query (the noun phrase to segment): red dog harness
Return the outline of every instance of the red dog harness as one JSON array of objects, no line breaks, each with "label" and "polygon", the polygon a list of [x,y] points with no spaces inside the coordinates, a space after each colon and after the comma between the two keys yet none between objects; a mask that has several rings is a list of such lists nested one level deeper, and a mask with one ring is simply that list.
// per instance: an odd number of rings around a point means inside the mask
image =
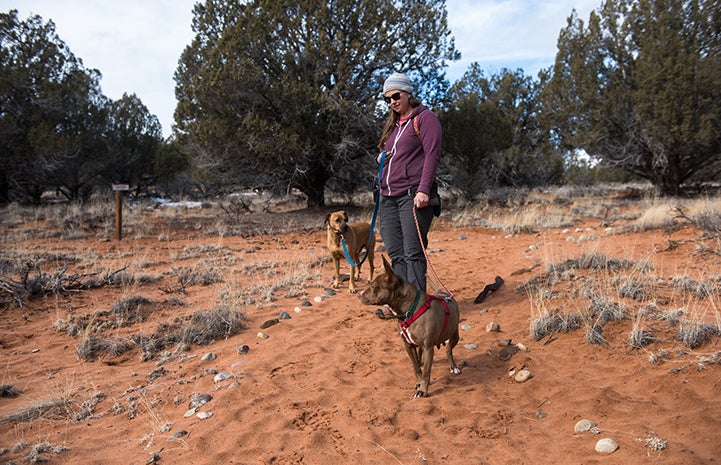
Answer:
[{"label": "red dog harness", "polygon": [[[445,312],[445,319],[441,334],[445,331],[450,313],[445,296],[429,295],[427,300],[425,302],[417,311],[413,312],[413,308],[403,316],[407,319],[399,319],[398,324],[398,328],[401,335],[407,343],[413,346],[417,346],[412,337],[408,329],[413,322],[415,321],[429,309],[433,300],[437,300],[441,301]],[[414,308],[420,294],[420,290],[413,304]]]}]

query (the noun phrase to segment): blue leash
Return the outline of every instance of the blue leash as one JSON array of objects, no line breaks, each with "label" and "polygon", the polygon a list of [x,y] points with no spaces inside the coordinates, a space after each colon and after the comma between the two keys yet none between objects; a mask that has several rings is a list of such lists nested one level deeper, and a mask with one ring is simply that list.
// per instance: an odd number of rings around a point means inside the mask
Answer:
[{"label": "blue leash", "polygon": [[382,175],[386,153],[384,150],[381,154],[381,158],[379,163],[378,184],[378,194],[375,202],[368,241],[368,243],[365,247],[366,252],[361,261],[357,264],[354,263],[348,252],[345,240],[341,233],[341,241],[345,257],[352,267],[360,267],[366,259],[368,255],[368,250],[371,245],[371,241],[373,237],[376,219],[379,208],[381,193],[381,187]]}]

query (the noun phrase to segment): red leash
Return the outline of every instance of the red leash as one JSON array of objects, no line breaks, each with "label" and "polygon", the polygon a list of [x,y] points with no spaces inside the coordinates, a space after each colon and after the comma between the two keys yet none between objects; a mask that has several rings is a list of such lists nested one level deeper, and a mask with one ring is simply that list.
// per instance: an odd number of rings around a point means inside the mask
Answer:
[{"label": "red leash", "polygon": [[453,294],[445,286],[440,280],[432,264],[426,248],[423,243],[423,240],[418,220],[415,205],[413,209],[414,218],[418,234],[419,239],[428,267],[431,271],[432,275],[436,282],[440,287],[448,296],[448,298],[452,298]]}]

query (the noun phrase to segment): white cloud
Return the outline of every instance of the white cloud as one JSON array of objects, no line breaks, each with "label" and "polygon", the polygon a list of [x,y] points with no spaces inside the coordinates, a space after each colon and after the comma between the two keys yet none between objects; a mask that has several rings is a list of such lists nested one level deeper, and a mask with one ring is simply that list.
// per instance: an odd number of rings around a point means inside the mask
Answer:
[{"label": "white cloud", "polygon": [[121,98],[123,93],[136,94],[153,114],[157,115],[163,127],[164,136],[170,135],[175,105],[173,76],[182,50],[191,42],[193,35],[191,30],[192,10],[195,0],[126,0],[122,2],[107,0],[33,0],[18,6],[16,1],[0,0],[0,11],[18,10],[20,19],[26,19],[32,14],[38,14],[45,21],[51,20],[55,23],[57,35],[67,44],[74,55],[82,60],[85,67],[99,70],[102,75],[101,86],[103,93],[114,100]]},{"label": "white cloud", "polygon": [[[21,20],[38,13],[45,21],[53,20],[59,37],[66,42],[75,56],[82,59],[85,67],[98,69],[103,76],[101,85],[104,95],[118,100],[124,93],[135,93],[160,120],[165,135],[170,135],[175,105],[173,76],[182,50],[191,42],[193,36],[191,31],[192,9],[197,0],[44,0],[0,0],[0,11],[18,10]],[[449,26],[456,41],[456,48],[462,52],[462,61],[449,64],[447,75],[452,82],[460,78],[472,62],[477,62],[490,74],[505,68],[513,69],[522,68],[527,75],[535,75],[538,71],[553,64],[558,36],[573,8],[585,20],[592,9],[600,7],[601,0],[447,0]]]},{"label": "white cloud", "polygon": [[471,63],[478,62],[482,68],[492,73],[504,68],[515,69],[522,68],[526,74],[535,75],[542,68],[546,68],[553,64],[558,36],[561,29],[565,27],[567,19],[574,7],[581,18],[587,18],[591,10],[599,8],[602,0],[552,0],[548,1],[530,0],[448,0],[447,4],[449,25],[456,39],[456,48],[462,52],[462,61],[454,63],[449,67],[448,77],[453,81],[461,77]]}]

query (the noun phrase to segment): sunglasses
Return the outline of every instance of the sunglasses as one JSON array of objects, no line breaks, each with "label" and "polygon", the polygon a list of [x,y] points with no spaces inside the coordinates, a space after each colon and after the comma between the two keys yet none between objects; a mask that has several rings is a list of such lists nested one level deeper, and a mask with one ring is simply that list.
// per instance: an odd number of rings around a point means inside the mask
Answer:
[{"label": "sunglasses", "polygon": [[396,101],[398,101],[401,97],[401,92],[397,92],[389,96],[384,96],[383,99],[386,102],[384,103],[390,104],[391,102],[391,100]]}]

